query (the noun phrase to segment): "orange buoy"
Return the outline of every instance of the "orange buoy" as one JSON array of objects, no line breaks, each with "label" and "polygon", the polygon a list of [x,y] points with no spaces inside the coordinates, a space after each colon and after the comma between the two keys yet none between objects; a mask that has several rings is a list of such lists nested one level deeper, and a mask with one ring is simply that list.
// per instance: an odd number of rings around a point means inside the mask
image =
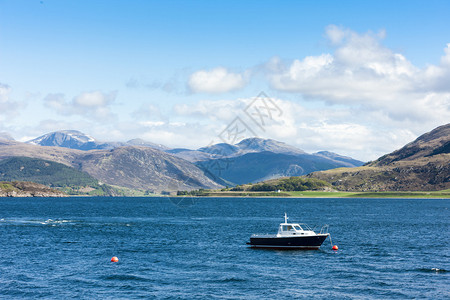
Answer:
[{"label": "orange buoy", "polygon": [[336,245],[335,244],[332,248],[332,250],[338,250],[338,246]]},{"label": "orange buoy", "polygon": [[120,260],[115,256],[111,258],[111,262],[117,262]]}]

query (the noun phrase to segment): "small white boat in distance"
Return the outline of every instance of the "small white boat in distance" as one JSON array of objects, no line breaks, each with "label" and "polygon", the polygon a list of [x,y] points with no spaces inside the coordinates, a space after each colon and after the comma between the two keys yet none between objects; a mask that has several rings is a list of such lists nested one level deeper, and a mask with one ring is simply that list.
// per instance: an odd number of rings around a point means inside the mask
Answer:
[{"label": "small white boat in distance", "polygon": [[288,223],[288,218],[285,212],[285,221],[279,225],[278,233],[271,235],[265,235],[253,234],[250,238],[250,242],[246,243],[251,246],[249,247],[256,248],[289,249],[319,249],[322,244],[330,234],[327,231],[328,225],[323,226],[320,233],[315,233],[308,225],[301,223]]}]

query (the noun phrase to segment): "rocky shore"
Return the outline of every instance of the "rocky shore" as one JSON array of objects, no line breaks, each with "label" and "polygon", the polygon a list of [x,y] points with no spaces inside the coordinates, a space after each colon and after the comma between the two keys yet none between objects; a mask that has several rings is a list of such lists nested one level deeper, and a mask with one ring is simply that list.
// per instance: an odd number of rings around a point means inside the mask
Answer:
[{"label": "rocky shore", "polygon": [[0,182],[0,197],[67,197],[68,195],[63,192],[56,190],[44,185],[31,182],[13,181],[15,182]]}]

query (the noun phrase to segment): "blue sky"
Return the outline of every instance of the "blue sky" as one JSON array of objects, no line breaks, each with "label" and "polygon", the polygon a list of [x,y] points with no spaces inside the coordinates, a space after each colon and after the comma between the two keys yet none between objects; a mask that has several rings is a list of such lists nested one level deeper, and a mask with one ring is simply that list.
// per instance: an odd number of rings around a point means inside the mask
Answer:
[{"label": "blue sky", "polygon": [[282,111],[281,115],[267,121],[266,128],[261,128],[247,120],[253,129],[252,135],[280,140],[310,152],[328,150],[366,160],[374,159],[401,146],[425,132],[450,121],[450,1],[65,1],[0,1],[0,132],[9,132],[15,139],[24,141],[51,131],[76,128],[101,140],[126,140],[137,137],[174,147],[184,146],[195,148],[220,141],[219,135],[237,116],[245,118],[244,110],[262,90]]}]

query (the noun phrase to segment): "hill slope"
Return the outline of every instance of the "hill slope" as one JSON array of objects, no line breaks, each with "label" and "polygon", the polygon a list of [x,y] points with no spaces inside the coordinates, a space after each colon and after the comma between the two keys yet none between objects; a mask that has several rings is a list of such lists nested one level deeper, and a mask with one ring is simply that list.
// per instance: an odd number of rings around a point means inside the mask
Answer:
[{"label": "hill slope", "polygon": [[91,151],[77,158],[74,163],[79,165],[83,171],[85,171],[101,181],[125,187],[149,190],[153,190],[157,192],[166,191],[187,190],[203,188],[219,188],[221,186],[205,176],[201,170],[190,162],[152,148],[144,147],[130,147],[117,148],[107,151]]},{"label": "hill slope", "polygon": [[56,187],[71,186],[89,186],[98,185],[98,181],[88,174],[62,164],[50,161],[35,158],[19,157],[12,157],[0,161],[0,181],[29,181]]},{"label": "hill slope", "polygon": [[0,161],[0,181],[6,181],[11,182],[16,181],[31,182],[47,186],[61,190],[72,195],[104,195],[108,196],[121,195],[120,191],[110,186],[99,184],[98,180],[86,173],[60,163],[37,158],[21,157],[11,157]]},{"label": "hill slope", "polygon": [[383,156],[368,165],[371,166],[380,166],[389,165],[399,161],[404,161],[404,162],[427,159],[433,157],[434,160],[439,157],[435,155],[450,153],[450,124],[446,124],[420,136],[416,140],[389,154]]},{"label": "hill slope", "polygon": [[450,189],[450,155],[449,151],[450,137],[450,124],[446,124],[420,136],[414,141],[397,150],[361,167],[355,168],[343,168],[313,173],[307,176],[324,180],[330,183],[339,190],[354,191],[427,191]]}]

